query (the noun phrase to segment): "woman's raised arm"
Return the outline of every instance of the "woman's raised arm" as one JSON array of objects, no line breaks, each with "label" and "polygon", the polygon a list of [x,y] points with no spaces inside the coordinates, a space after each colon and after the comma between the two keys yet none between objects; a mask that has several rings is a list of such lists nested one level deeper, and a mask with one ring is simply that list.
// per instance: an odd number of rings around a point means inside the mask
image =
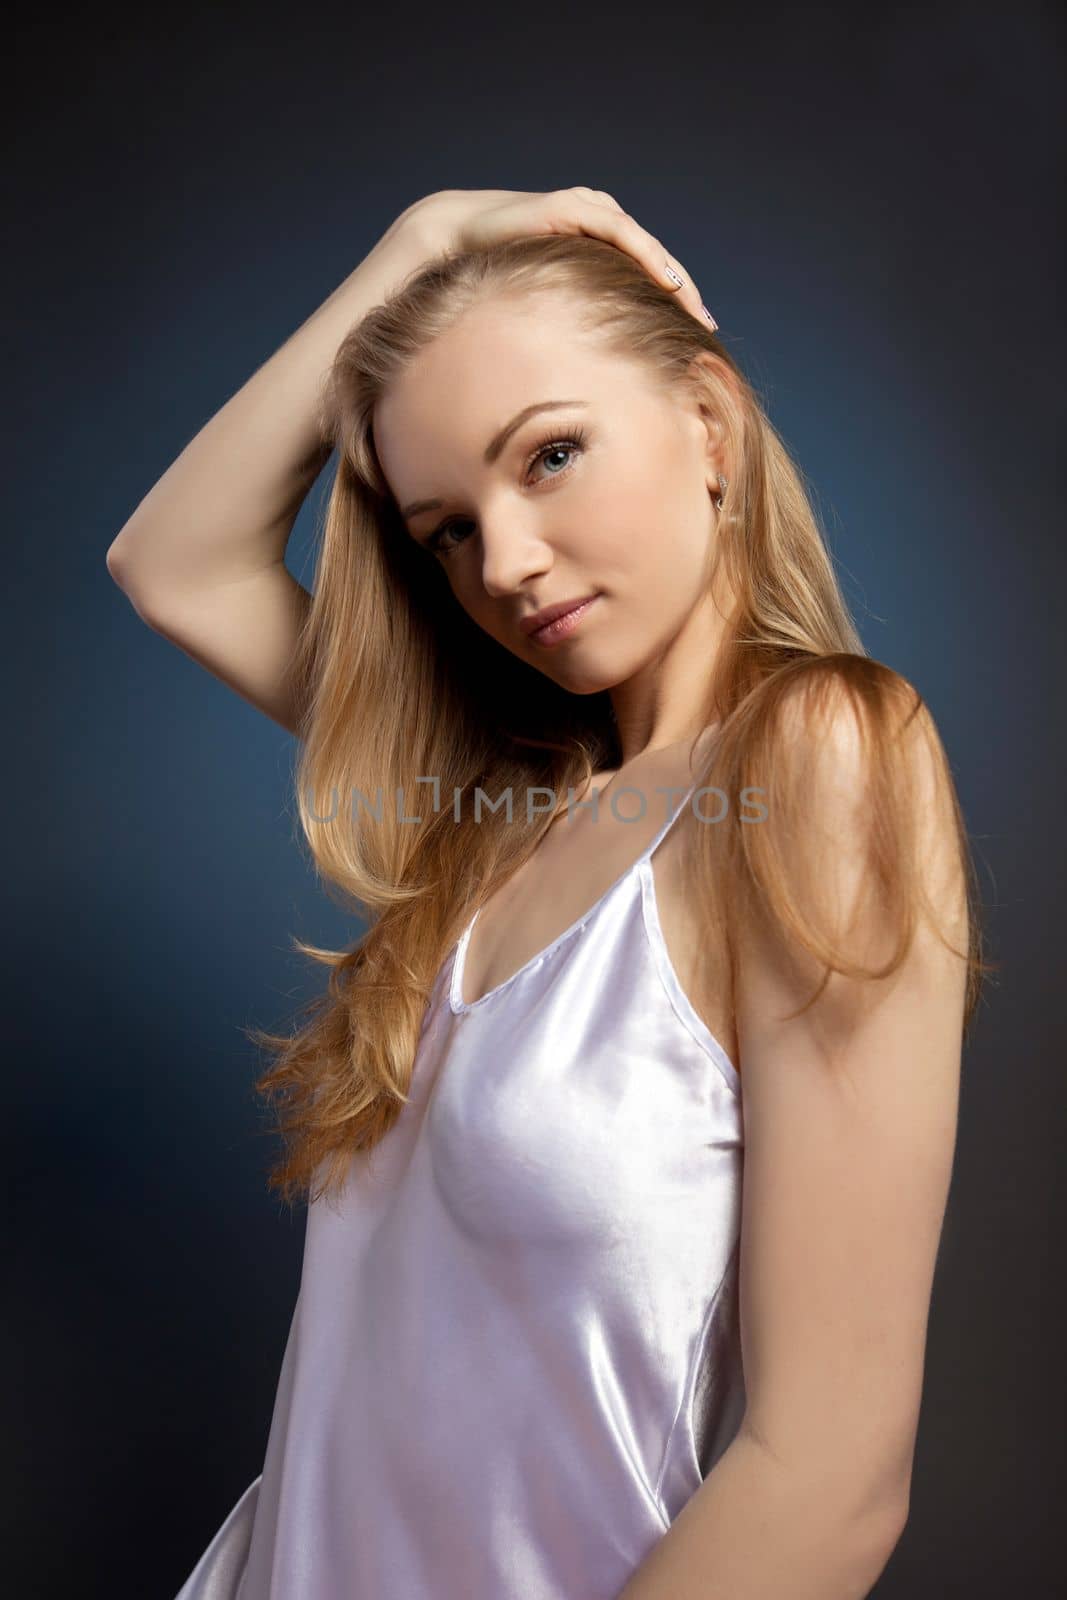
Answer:
[{"label": "woman's raised arm", "polygon": [[107,569],[146,623],[291,732],[298,732],[301,711],[289,670],[310,597],[285,567],[284,554],[299,509],[331,451],[319,430],[320,385],[346,332],[399,282],[435,252],[429,233],[423,230],[417,204],[401,214],[367,256],[312,315],[245,383],[196,435],[138,505],[107,551]]}]

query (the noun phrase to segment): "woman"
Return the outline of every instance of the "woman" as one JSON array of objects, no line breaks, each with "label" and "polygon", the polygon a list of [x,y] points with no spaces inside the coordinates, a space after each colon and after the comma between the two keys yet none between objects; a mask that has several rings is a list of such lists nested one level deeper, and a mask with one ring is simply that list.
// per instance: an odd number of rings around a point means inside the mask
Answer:
[{"label": "woman", "polygon": [[[300,738],[299,815],[320,872],[373,920],[351,951],[303,950],[332,968],[327,991],[292,1038],[258,1033],[277,1055],[259,1088],[278,1105],[287,1150],[269,1180],[286,1199],[309,1196],[304,1265],[264,1465],[182,1588],[180,1599],[356,1596],[387,1600],[641,1600],[769,1593],[826,1600],[869,1592],[907,1517],[930,1291],[952,1162],[961,1049],[983,976],[973,866],[948,764],[930,714],[912,685],[863,651],[798,473],[680,266],[609,195],[582,187],[546,195],[444,191],[408,208],[352,276],[205,427],[140,506],[109,551],[109,569],[147,621]],[[285,569],[285,544],[302,499],[334,446],[339,453],[312,596]]]}]

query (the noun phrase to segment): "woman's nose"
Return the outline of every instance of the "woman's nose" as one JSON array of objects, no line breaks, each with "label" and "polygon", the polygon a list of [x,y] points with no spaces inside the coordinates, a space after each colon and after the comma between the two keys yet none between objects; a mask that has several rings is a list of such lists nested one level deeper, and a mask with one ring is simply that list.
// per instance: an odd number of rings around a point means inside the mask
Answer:
[{"label": "woman's nose", "polygon": [[513,524],[510,528],[483,529],[482,581],[487,593],[497,598],[518,591],[530,578],[550,568],[552,559],[551,549],[543,538]]}]

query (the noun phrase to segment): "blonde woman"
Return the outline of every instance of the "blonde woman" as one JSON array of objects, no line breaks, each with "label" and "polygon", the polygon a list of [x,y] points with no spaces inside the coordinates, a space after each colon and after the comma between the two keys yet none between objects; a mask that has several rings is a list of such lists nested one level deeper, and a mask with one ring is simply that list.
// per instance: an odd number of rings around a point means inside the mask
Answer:
[{"label": "blonde woman", "polygon": [[[683,267],[608,194],[580,187],[546,194],[445,191],[411,205],[337,291],[208,423],[139,506],[108,552],[108,569],[146,621],[299,738],[298,812],[319,873],[370,921],[352,950],[301,949],[330,969],[326,989],[291,1035],[255,1034],[275,1057],[258,1086],[277,1111],[286,1149],[268,1180],[285,1200],[308,1199],[304,1264],[264,1464],[182,1587],[181,1600],[704,1600],[708,1596],[843,1600],[869,1592],[908,1516],[930,1294],[953,1158],[962,1045],[984,974],[973,865],[948,763],[931,715],[913,685],[867,655],[848,613],[802,479]],[[302,500],[334,448],[338,455],[311,595],[286,571],[285,545]]]}]

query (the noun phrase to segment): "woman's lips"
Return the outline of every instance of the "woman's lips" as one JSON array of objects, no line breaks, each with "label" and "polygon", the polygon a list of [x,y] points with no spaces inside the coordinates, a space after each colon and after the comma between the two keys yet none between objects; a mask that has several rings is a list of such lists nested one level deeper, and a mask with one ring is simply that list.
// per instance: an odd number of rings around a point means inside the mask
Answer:
[{"label": "woman's lips", "polygon": [[568,636],[580,625],[582,619],[600,595],[593,595],[562,616],[527,635],[530,641],[543,646],[551,646]]}]

